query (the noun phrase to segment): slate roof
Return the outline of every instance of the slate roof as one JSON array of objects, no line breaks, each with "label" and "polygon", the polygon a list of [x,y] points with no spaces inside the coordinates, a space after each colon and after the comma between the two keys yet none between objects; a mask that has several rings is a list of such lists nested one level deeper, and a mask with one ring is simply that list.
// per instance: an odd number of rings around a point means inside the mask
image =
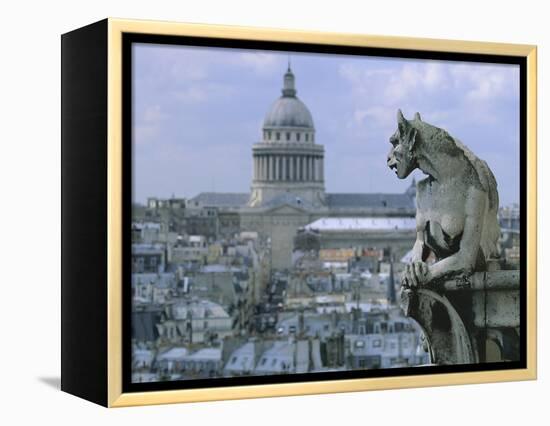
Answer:
[{"label": "slate roof", "polygon": [[263,203],[262,203],[261,207],[265,207],[268,208],[273,207],[277,207],[283,205],[288,205],[302,209],[312,209],[315,207],[310,203],[298,196],[289,192],[285,192],[281,194]]},{"label": "slate roof", "polygon": [[208,192],[204,192],[199,194],[195,197],[191,199],[191,202],[198,202],[207,207],[238,207],[246,205],[250,197],[250,193],[226,193]]},{"label": "slate roof", "polygon": [[158,337],[158,332],[156,325],[159,320],[160,313],[158,311],[151,310],[147,311],[132,312],[132,337],[139,341],[155,341]]},{"label": "slate roof", "polygon": [[[415,209],[414,198],[409,195],[406,193],[327,193],[326,197],[328,208],[379,208],[402,209]],[[244,207],[248,202],[250,197],[250,193],[226,193],[204,192],[191,199],[191,202],[198,202],[207,207]],[[288,204],[307,209],[313,207],[304,200],[291,193],[284,193],[274,198],[263,203],[261,207],[273,207],[283,204]]]},{"label": "slate roof", "polygon": [[332,218],[321,218],[307,225],[305,229],[314,229],[322,231],[354,231],[377,230],[409,230],[414,231],[416,227],[416,219],[408,217],[393,217],[389,218],[383,217],[373,217],[347,218],[330,217]]},{"label": "slate roof", "polygon": [[394,208],[413,209],[415,208],[414,199],[405,193],[330,193],[326,195],[327,203],[329,208],[345,208],[354,207],[358,208],[365,207]]}]

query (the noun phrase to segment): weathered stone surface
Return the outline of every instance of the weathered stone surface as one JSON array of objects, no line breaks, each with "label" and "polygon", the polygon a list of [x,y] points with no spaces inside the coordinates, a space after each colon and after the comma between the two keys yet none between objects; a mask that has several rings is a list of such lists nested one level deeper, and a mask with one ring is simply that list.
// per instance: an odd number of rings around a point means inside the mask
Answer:
[{"label": "weathered stone surface", "polygon": [[[432,362],[438,364],[459,364],[519,359],[519,328],[520,322],[519,271],[498,271],[498,241],[500,234],[497,213],[499,204],[496,180],[487,164],[444,130],[423,122],[418,112],[410,122],[398,111],[398,128],[390,140],[392,146],[386,162],[401,180],[405,178],[418,168],[428,176],[417,184],[416,241],[413,248],[413,261],[406,267],[402,280],[402,307],[407,315],[415,319],[424,331]],[[435,261],[428,262],[431,255]]]}]

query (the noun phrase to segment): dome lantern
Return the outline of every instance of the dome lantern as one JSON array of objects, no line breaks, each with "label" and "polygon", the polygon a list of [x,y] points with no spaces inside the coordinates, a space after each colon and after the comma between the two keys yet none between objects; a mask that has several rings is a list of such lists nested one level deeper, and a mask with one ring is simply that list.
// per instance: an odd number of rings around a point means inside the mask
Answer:
[{"label": "dome lantern", "polygon": [[292,72],[289,63],[288,69],[284,76],[284,83],[282,91],[283,97],[295,97],[297,92],[295,88],[295,78],[293,73]]},{"label": "dome lantern", "polygon": [[314,132],[314,126],[312,116],[308,108],[296,95],[297,91],[295,87],[295,77],[289,65],[287,70],[284,75],[283,82],[282,95],[272,105],[265,117],[263,125],[264,130],[287,128],[298,128],[302,131]]}]

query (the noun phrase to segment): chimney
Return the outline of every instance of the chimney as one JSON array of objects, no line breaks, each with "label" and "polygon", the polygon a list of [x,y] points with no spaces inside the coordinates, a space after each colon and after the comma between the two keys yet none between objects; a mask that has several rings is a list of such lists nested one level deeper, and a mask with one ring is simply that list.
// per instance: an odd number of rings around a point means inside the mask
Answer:
[{"label": "chimney", "polygon": [[395,305],[396,301],[395,283],[394,278],[394,264],[393,253],[390,252],[390,272],[388,280],[387,295],[387,300],[389,304],[394,305]]}]

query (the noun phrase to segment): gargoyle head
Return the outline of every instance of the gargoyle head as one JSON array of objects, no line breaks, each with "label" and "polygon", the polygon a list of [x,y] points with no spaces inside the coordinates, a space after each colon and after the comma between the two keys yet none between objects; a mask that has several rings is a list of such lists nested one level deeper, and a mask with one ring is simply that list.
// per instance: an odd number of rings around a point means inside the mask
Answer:
[{"label": "gargoyle head", "polygon": [[[396,131],[390,138],[390,142],[392,147],[388,155],[387,164],[389,168],[395,170],[396,175],[401,179],[408,177],[413,170],[417,168],[415,152],[415,146],[417,138],[417,131],[410,122],[405,119],[401,111],[402,110],[398,110],[397,117],[398,127]],[[421,121],[420,115],[416,112],[415,119]]]}]

